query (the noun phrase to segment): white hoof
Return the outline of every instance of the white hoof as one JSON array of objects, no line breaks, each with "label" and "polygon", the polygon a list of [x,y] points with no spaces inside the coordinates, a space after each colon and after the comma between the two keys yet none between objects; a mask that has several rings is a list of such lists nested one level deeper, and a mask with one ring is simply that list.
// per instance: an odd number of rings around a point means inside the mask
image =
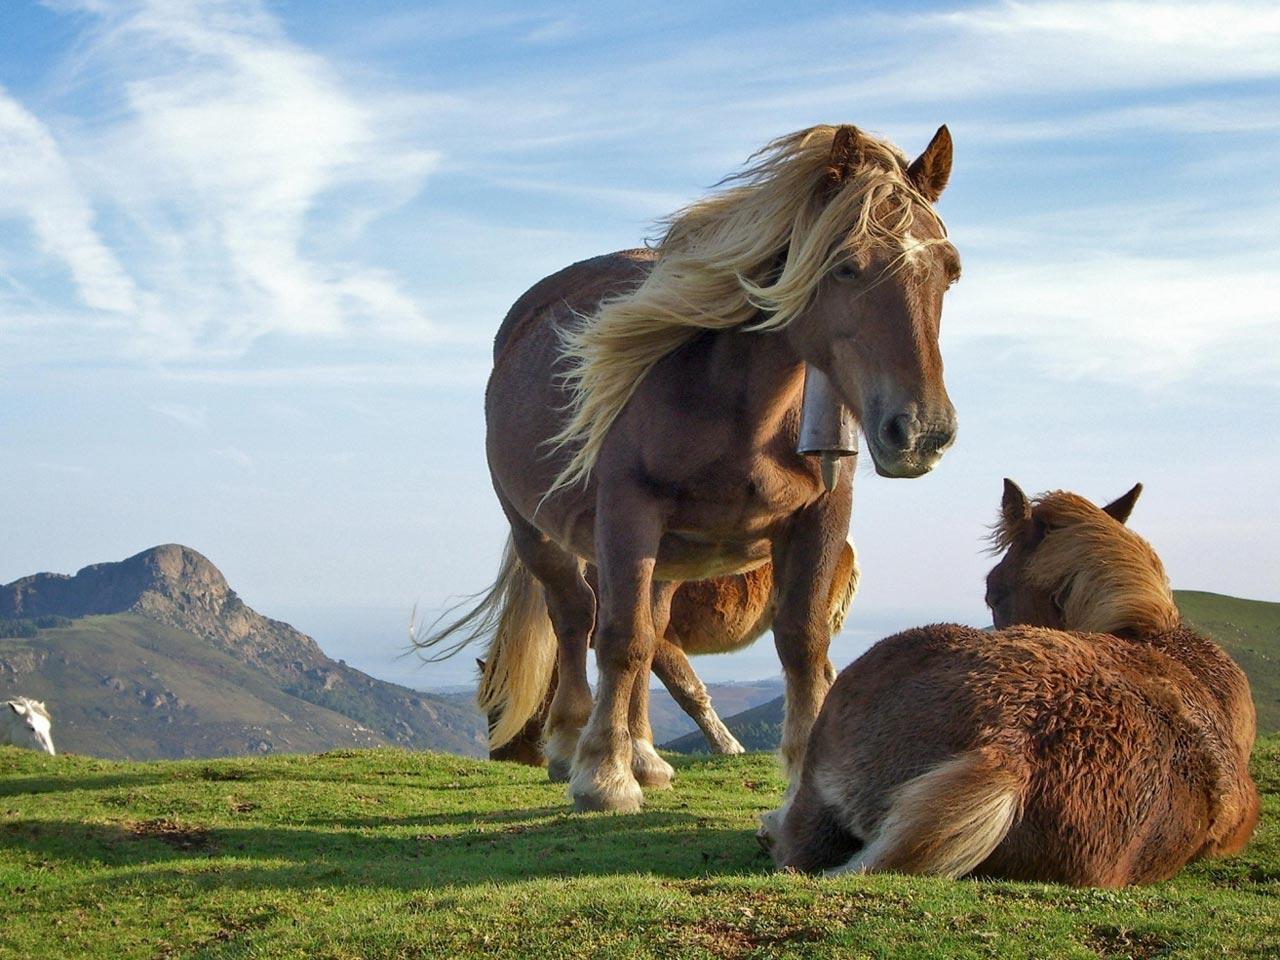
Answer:
[{"label": "white hoof", "polygon": [[785,809],[780,809],[761,814],[759,818],[760,825],[756,833],[756,838],[765,852],[771,852],[780,830]]},{"label": "white hoof", "polygon": [[603,774],[599,771],[579,770],[573,777],[570,783],[569,794],[576,810],[580,812],[603,811],[626,813],[638,812],[643,802],[643,793],[639,784],[628,769],[623,768],[610,774]]},{"label": "white hoof", "polygon": [[566,782],[570,780],[574,756],[580,736],[580,730],[571,728],[563,728],[549,732],[543,746],[543,752],[548,762],[548,774],[551,782]]},{"label": "white hoof", "polygon": [[652,789],[669,789],[675,774],[674,768],[658,754],[650,742],[639,739],[633,739],[631,769],[636,780],[642,787]]},{"label": "white hoof", "polygon": [[740,742],[730,734],[724,741],[711,744],[712,752],[718,755],[741,755],[747,752]]}]

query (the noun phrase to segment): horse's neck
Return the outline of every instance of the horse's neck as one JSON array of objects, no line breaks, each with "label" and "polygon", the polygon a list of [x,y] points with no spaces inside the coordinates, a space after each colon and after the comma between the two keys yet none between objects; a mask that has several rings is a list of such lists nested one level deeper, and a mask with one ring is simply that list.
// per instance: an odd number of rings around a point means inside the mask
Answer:
[{"label": "horse's neck", "polygon": [[710,395],[732,400],[741,423],[748,426],[762,446],[775,437],[790,436],[796,432],[804,384],[804,363],[789,344],[784,334],[778,332],[758,333],[730,331],[708,335],[704,356],[704,382]]}]

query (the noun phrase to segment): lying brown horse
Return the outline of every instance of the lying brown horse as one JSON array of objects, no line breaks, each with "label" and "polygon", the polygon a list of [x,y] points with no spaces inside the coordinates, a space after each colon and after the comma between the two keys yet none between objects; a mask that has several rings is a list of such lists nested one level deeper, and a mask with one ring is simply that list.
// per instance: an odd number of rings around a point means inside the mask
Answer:
[{"label": "lying brown horse", "polygon": [[[770,628],[775,602],[771,562],[752,571],[729,577],[683,583],[674,592],[667,631],[658,641],[651,668],[676,702],[699,726],[713,754],[739,754],[745,751],[714,710],[708,692],[688,660],[688,655],[727,653],[746,648]],[[555,670],[548,677],[542,699],[531,716],[521,716],[511,703],[494,702],[500,692],[485,661],[479,659],[482,680],[477,703],[489,718],[490,758],[540,766],[546,761],[541,744],[556,685]],[[845,543],[829,600],[830,632],[833,637],[841,629],[857,589],[859,570],[852,543]],[[568,767],[551,765],[552,780],[567,780]],[[595,583],[594,569],[587,569],[588,583]],[[834,668],[828,667],[830,677],[834,680]],[[526,697],[520,709],[529,705]]]},{"label": "lying brown horse", "polygon": [[1191,859],[1235,853],[1247,843],[1258,818],[1259,799],[1247,767],[1255,732],[1255,713],[1246,676],[1221,648],[1183,626],[1160,561],[1148,544],[1123,526],[1141,487],[1101,509],[1073,494],[1054,491],[1032,503],[1007,479],[1002,514],[993,542],[1007,553],[988,577],[987,599],[998,629],[991,634],[949,624],[915,629],[882,641],[838,676],[813,730],[798,790],[788,809],[766,816],[762,833],[779,865],[807,871],[877,871],[993,877],[1111,887],[1170,878]]},{"label": "lying brown horse", "polygon": [[[852,500],[852,470],[828,491],[819,459],[797,453],[806,365],[822,374],[859,424],[879,474],[912,478],[930,471],[953,441],[956,417],[943,383],[938,334],[944,292],[959,274],[958,256],[932,206],[950,177],[952,140],[944,127],[913,163],[892,145],[850,127],[818,126],[779,138],[721,190],[674,215],[655,248],[615,253],[576,264],[536,284],[513,305],[495,338],[495,364],[486,390],[487,454],[492,481],[512,532],[495,586],[483,599],[473,621],[500,623],[486,658],[501,700],[532,688],[540,695],[554,659],[559,678],[547,725],[548,758],[572,765],[570,795],[579,809],[637,810],[644,786],[668,787],[674,771],[653,749],[648,724],[648,680],[658,638],[665,634],[674,590],[680,582],[744,573],[772,561],[777,603],[772,628],[787,683],[782,758],[789,769],[797,763],[828,687],[829,595],[847,532]],[[585,668],[589,640],[594,640],[599,670],[599,693],[593,702]],[[599,570],[598,591],[584,577],[584,561]]]}]

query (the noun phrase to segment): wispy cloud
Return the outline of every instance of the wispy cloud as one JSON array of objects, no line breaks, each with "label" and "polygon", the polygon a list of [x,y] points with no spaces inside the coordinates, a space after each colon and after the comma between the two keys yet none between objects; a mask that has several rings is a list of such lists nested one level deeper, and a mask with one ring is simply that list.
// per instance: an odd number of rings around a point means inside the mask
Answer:
[{"label": "wispy cloud", "polygon": [[229,447],[211,450],[213,454],[230,462],[241,468],[248,470],[254,468],[254,460],[249,454],[238,448]]},{"label": "wispy cloud", "polygon": [[[1280,322],[1273,305],[1280,300],[1280,277],[1259,262],[1146,257],[1094,256],[1070,258],[1066,263],[986,264],[971,284],[967,278],[957,289],[952,311],[948,315],[948,336],[960,341],[973,338],[994,339],[1005,344],[1020,363],[1063,377],[1163,386],[1202,371],[1221,377],[1280,379],[1280,355],[1273,349],[1257,349],[1280,338]],[[1226,353],[1233,361],[1227,368],[1213,370]]]},{"label": "wispy cloud", "polygon": [[[73,270],[87,305],[130,313],[128,347],[149,360],[236,354],[267,333],[335,337],[357,324],[421,330],[428,322],[392,274],[347,256],[326,255],[308,232],[318,205],[357,210],[413,195],[437,159],[432,152],[403,140],[389,111],[349,87],[323,59],[293,44],[257,0],[213,0],[176,3],[165,0],[61,0],[56,8],[90,14],[94,22],[67,73],[72,91],[88,86],[105,108],[58,142],[26,112],[0,100],[0,130],[16,130],[21,148],[8,176],[54,183],[57,216],[41,227],[45,248]],[[89,229],[92,203],[107,225],[96,235]]]},{"label": "wispy cloud", "polygon": [[207,419],[207,409],[180,403],[156,403],[151,406],[152,411],[183,426],[194,428],[204,427]]},{"label": "wispy cloud", "polygon": [[95,229],[93,209],[48,128],[0,87],[0,182],[0,220],[8,217],[27,221],[42,253],[65,264],[82,304],[96,310],[127,312],[137,307],[135,286]]}]

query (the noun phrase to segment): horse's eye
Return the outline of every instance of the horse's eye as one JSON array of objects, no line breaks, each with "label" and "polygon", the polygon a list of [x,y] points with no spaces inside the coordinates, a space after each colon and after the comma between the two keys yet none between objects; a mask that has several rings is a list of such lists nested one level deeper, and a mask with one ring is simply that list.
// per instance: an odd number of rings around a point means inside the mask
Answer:
[{"label": "horse's eye", "polygon": [[858,265],[854,262],[850,260],[845,260],[836,265],[832,270],[832,275],[838,280],[847,281],[858,280],[861,276],[861,271]]}]

